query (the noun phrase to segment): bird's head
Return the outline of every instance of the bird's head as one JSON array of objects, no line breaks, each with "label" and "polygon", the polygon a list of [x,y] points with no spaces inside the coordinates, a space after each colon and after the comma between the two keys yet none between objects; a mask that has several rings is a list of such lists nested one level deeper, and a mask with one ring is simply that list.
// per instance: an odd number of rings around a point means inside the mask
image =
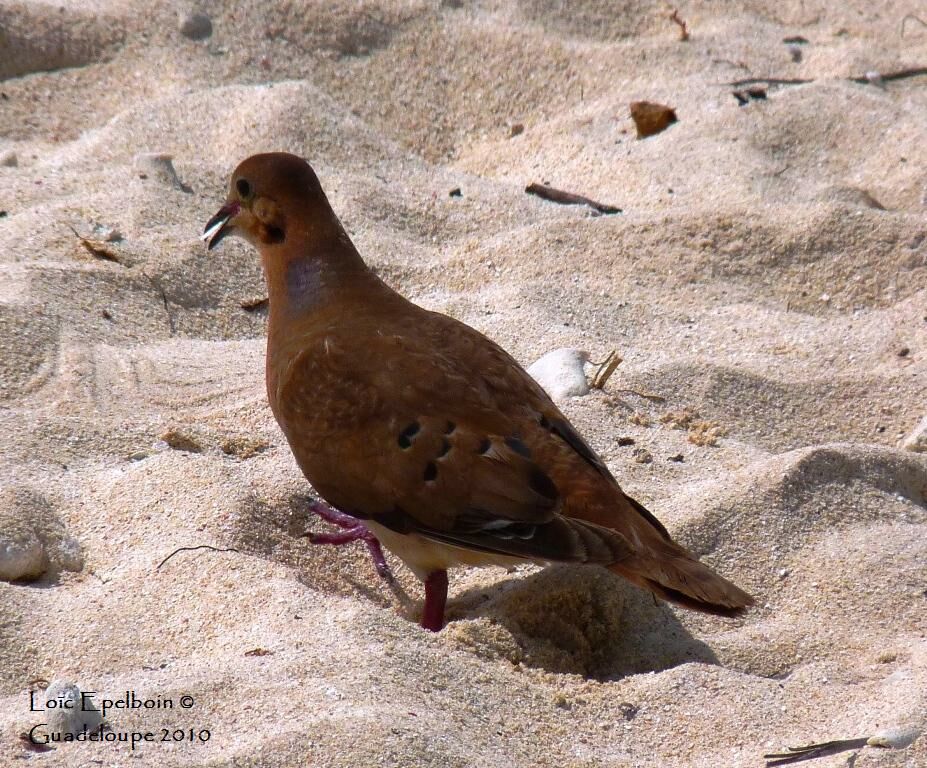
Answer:
[{"label": "bird's head", "polygon": [[315,173],[305,160],[289,153],[266,153],[249,157],[238,166],[232,175],[228,197],[221,209],[207,222],[202,239],[207,241],[209,251],[228,235],[239,235],[261,250],[298,238],[311,238],[313,227],[322,225],[327,219],[330,208]]}]

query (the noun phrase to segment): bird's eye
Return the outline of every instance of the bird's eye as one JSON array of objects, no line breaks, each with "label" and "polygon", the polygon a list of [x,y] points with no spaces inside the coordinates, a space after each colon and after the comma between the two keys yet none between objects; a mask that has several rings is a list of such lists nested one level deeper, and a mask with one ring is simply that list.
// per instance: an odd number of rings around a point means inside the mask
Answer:
[{"label": "bird's eye", "polygon": [[245,179],[239,179],[236,183],[236,188],[240,197],[245,198],[249,197],[251,193],[251,186],[249,182]]}]

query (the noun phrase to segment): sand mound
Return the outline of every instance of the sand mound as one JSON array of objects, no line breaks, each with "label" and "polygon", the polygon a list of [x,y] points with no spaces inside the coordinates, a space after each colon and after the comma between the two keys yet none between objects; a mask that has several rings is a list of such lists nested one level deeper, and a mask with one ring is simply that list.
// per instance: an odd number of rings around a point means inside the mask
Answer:
[{"label": "sand mound", "polygon": [[81,7],[73,8],[39,0],[39,2],[4,2],[0,7],[0,47],[4,52],[0,66],[0,80],[34,72],[86,65],[112,55],[124,41],[125,35],[113,2],[82,3]]}]

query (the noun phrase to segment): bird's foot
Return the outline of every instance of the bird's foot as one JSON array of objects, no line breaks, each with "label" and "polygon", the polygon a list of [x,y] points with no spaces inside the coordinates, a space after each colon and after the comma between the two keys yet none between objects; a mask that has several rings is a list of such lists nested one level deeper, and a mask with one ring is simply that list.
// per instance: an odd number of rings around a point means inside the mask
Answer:
[{"label": "bird's foot", "polygon": [[360,520],[320,502],[313,501],[310,505],[310,510],[323,520],[339,527],[343,531],[331,533],[310,533],[306,534],[312,544],[327,544],[339,546],[349,544],[361,540],[367,547],[378,574],[392,587],[396,582],[395,578],[387,562],[379,541],[374,535]]}]

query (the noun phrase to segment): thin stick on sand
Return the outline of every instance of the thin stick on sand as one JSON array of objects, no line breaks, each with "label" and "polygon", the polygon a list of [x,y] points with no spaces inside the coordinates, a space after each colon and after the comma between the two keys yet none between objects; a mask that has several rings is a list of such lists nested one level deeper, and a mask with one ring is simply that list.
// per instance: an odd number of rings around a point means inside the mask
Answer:
[{"label": "thin stick on sand", "polygon": [[621,208],[597,202],[587,197],[557,189],[546,185],[532,183],[525,188],[525,192],[549,201],[567,205],[586,205],[603,214],[615,214],[623,212]]}]

